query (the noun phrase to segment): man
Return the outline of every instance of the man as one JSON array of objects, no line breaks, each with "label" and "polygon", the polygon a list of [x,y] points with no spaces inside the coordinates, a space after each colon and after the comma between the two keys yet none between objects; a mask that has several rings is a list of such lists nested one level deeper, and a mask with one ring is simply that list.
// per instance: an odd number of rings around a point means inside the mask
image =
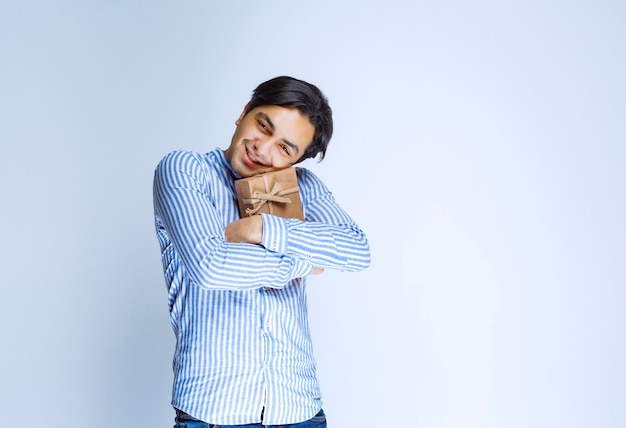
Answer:
[{"label": "man", "polygon": [[359,271],[369,266],[370,256],[367,238],[354,222],[336,203],[326,186],[308,170],[298,167],[297,173],[305,220],[287,219],[265,214],[243,218],[239,217],[234,180],[289,167],[308,158],[324,157],[333,130],[332,113],[326,99],[317,87],[298,79],[282,76],[258,85],[238,120],[230,146],[224,151],[217,149],[203,155],[185,151],[176,151],[166,155],[156,168],[154,186],[155,221],[169,297],[170,318],[177,340],[173,364],[174,380],[172,404],[176,411],[176,427],[261,426],[326,427],[316,374],[307,316],[305,285],[307,276],[328,269]]}]

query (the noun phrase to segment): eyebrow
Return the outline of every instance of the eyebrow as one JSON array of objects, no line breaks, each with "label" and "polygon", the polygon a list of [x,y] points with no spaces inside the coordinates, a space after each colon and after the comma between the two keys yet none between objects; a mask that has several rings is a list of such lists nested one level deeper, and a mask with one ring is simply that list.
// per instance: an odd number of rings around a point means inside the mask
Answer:
[{"label": "eyebrow", "polygon": [[[258,119],[261,119],[265,121],[273,133],[275,130],[275,126],[268,115],[266,113],[262,112],[258,112],[255,117]],[[282,141],[295,151],[296,156],[299,152],[299,149],[297,145],[290,141],[283,138]]]}]

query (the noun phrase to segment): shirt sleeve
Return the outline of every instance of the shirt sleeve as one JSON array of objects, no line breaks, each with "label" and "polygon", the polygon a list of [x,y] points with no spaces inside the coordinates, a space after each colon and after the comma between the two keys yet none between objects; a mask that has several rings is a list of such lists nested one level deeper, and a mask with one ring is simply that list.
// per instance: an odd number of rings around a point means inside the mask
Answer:
[{"label": "shirt sleeve", "polygon": [[176,260],[195,283],[204,288],[223,289],[245,289],[265,287],[284,287],[290,280],[308,275],[314,267],[303,259],[284,253],[273,252],[259,245],[227,242],[224,233],[224,216],[219,213],[208,192],[208,185],[220,186],[220,183],[209,183],[211,176],[200,155],[192,152],[178,151],[165,156],[155,170],[154,185],[154,197],[155,213],[163,227],[177,255]]},{"label": "shirt sleeve", "polygon": [[261,244],[270,251],[291,256],[317,267],[336,269],[344,271],[358,271],[367,268],[370,263],[369,245],[366,236],[352,219],[336,202],[328,188],[312,172],[298,167],[298,181],[305,214],[305,221],[294,219],[286,219],[262,213],[263,223],[263,238]]}]

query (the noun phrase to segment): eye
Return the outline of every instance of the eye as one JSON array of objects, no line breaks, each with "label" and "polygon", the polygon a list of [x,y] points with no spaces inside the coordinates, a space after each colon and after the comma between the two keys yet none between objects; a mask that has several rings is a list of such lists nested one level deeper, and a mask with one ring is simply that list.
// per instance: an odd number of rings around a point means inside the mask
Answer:
[{"label": "eye", "polygon": [[281,148],[285,154],[290,155],[290,152],[288,146],[284,145],[281,145]]},{"label": "eye", "polygon": [[263,122],[262,121],[258,121],[258,124],[260,128],[264,131],[267,131],[268,130],[268,126]]}]

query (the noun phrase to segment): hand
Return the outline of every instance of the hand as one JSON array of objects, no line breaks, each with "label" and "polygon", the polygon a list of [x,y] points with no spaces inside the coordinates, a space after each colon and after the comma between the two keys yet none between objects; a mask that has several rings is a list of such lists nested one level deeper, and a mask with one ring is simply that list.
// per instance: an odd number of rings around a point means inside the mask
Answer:
[{"label": "hand", "polygon": [[235,221],[226,226],[225,230],[224,230],[227,242],[240,243],[261,244],[263,233],[263,227],[261,215],[254,215],[252,216],[243,218]]},{"label": "hand", "polygon": [[315,266],[311,274],[312,275],[318,275],[323,273],[324,272],[324,268],[316,267]]}]

